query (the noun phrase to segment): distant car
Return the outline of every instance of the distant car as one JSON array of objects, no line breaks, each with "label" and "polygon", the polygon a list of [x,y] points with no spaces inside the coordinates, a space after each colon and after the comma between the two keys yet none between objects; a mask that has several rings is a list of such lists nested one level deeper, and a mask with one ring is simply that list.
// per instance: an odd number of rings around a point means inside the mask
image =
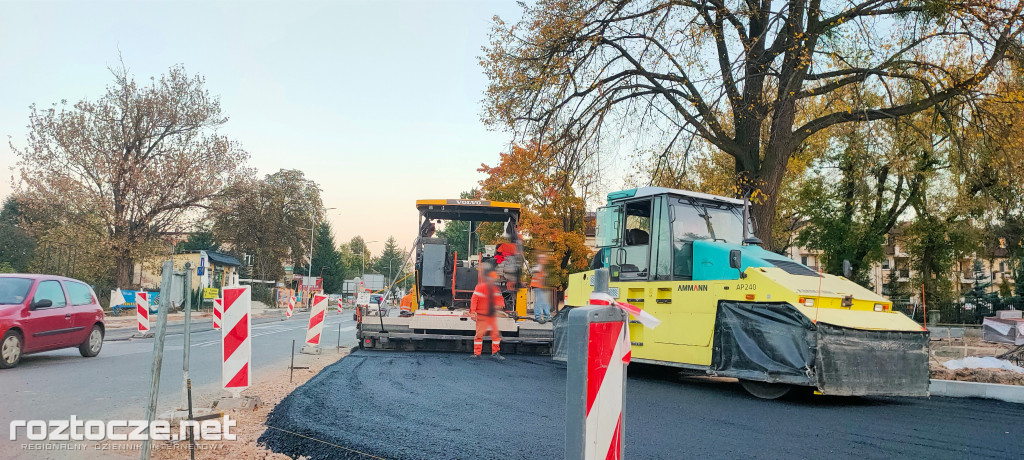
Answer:
[{"label": "distant car", "polygon": [[105,331],[103,311],[92,288],[83,282],[65,277],[34,274],[0,274],[0,369],[16,367],[24,355],[65,348],[77,347],[83,357],[93,357],[98,355],[101,349]]},{"label": "distant car", "polygon": [[[366,316],[389,316],[389,306],[391,306],[391,302],[390,300],[382,302],[384,295],[382,294],[371,294],[369,304],[365,307],[364,312]],[[353,320],[357,320],[357,315],[354,311],[353,316]]]}]

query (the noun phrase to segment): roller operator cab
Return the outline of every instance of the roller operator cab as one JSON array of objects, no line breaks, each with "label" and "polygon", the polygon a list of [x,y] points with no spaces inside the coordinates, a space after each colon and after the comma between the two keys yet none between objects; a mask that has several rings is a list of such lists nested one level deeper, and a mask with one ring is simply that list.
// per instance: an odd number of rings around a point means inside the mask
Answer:
[{"label": "roller operator cab", "polygon": [[[891,302],[845,278],[821,273],[783,256],[763,249],[755,238],[742,200],[666,188],[649,187],[609,193],[608,205],[597,210],[597,243],[600,249],[593,265],[609,268],[611,296],[645,309],[663,322],[653,330],[631,321],[632,359],[637,362],[672,366],[704,374],[737,378],[749,392],[761,397],[777,398],[797,386],[812,387],[823,394],[927,396],[929,381],[926,330],[907,316],[891,310]],[[566,306],[586,306],[592,289],[592,271],[571,275],[566,295]]]}]

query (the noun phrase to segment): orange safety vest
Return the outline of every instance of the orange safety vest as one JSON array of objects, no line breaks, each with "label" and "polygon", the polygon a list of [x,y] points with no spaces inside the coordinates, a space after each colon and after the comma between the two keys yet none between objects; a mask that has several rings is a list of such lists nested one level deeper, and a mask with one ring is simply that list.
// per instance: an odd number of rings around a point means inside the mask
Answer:
[{"label": "orange safety vest", "polygon": [[411,292],[402,298],[400,306],[400,310],[403,311],[411,312],[412,302],[412,296]]},{"label": "orange safety vest", "polygon": [[538,265],[533,272],[531,280],[531,287],[536,288],[545,288],[546,277],[542,266]]},{"label": "orange safety vest", "polygon": [[476,287],[472,296],[470,312],[485,316],[494,316],[496,312],[504,310],[504,298],[501,293],[500,289],[496,286],[490,286],[485,282],[480,282]]}]

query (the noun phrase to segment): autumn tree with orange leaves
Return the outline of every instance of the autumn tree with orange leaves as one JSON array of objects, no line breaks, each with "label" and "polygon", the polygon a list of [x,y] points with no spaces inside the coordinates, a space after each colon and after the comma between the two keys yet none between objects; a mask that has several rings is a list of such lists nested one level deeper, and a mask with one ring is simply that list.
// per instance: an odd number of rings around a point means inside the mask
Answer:
[{"label": "autumn tree with orange leaves", "polygon": [[520,203],[523,207],[520,222],[520,229],[524,237],[524,246],[531,263],[538,252],[544,251],[552,253],[548,274],[550,282],[557,286],[564,286],[570,274],[585,270],[589,265],[591,252],[585,243],[584,227],[585,201],[574,188],[574,172],[558,167],[557,155],[549,148],[533,141],[522,146],[516,144],[509,153],[503,153],[495,167],[482,164],[478,171],[488,176],[479,182],[482,197],[490,200]]}]

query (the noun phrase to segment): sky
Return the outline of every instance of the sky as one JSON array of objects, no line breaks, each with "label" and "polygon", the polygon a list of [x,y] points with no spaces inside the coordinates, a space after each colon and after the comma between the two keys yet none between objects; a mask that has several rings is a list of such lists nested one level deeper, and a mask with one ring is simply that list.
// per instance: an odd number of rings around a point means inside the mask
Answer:
[{"label": "sky", "polygon": [[512,139],[509,133],[488,130],[480,120],[486,79],[478,63],[495,14],[513,23],[522,13],[513,0],[409,1],[213,1],[189,2],[67,1],[0,2],[0,200],[11,193],[16,159],[7,141],[24,146],[30,104],[46,107],[62,100],[98,99],[112,80],[109,69],[121,56],[138,81],[143,82],[177,64],[205,77],[208,91],[219,96],[223,112],[231,119],[220,131],[241,143],[261,176],[282,169],[299,169],[321,186],[325,208],[339,243],[361,234],[375,253],[392,234],[402,247],[410,247],[416,231],[415,199],[457,198],[460,192],[473,188],[482,176],[475,171],[481,163],[494,164]]}]

